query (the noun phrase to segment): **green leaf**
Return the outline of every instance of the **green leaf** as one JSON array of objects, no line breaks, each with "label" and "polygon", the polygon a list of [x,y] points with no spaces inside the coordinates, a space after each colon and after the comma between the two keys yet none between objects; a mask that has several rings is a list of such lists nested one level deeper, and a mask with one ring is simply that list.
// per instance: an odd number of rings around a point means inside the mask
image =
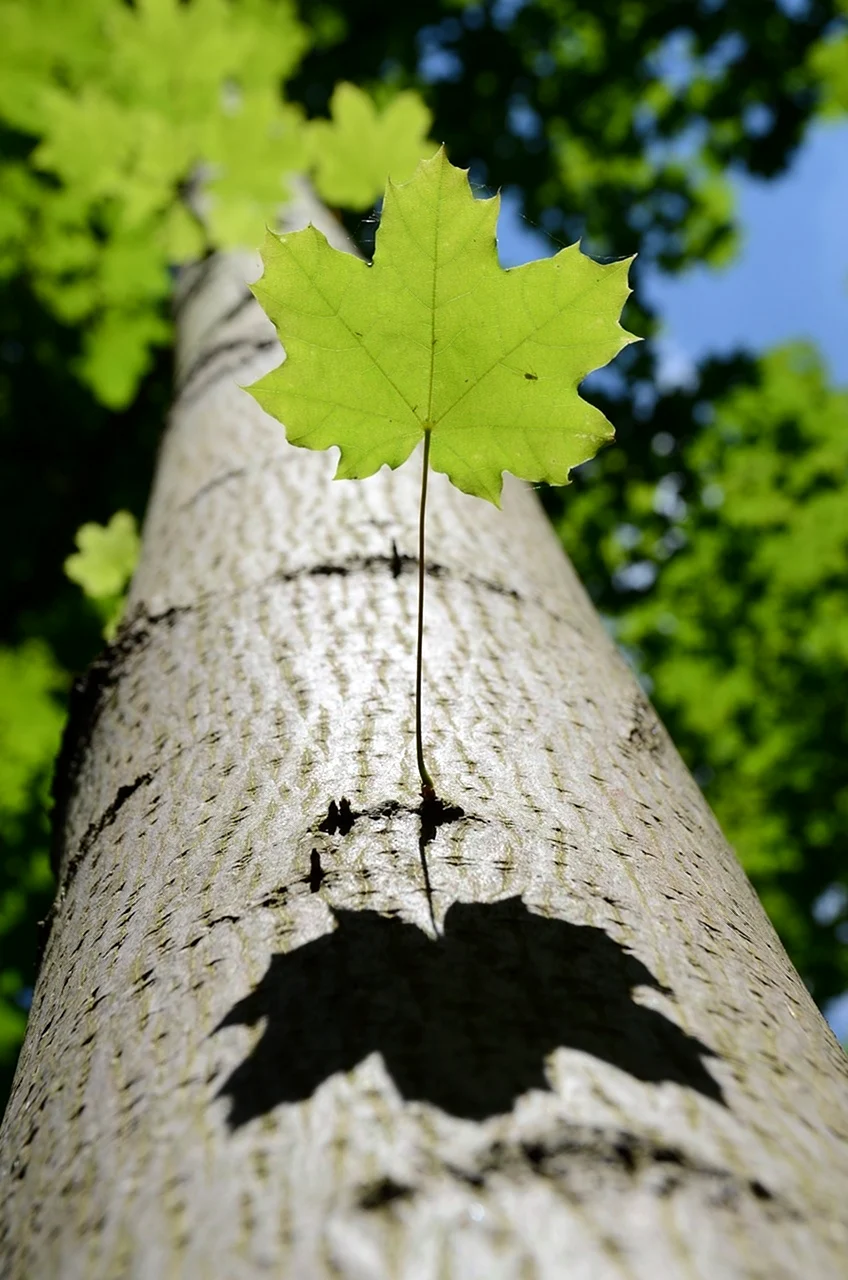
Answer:
[{"label": "green leaf", "polygon": [[408,180],[420,159],[432,155],[435,144],[426,142],[432,116],[416,93],[409,91],[401,92],[379,113],[374,102],[363,90],[352,84],[344,82],[336,86],[331,99],[331,121],[315,121],[309,127],[309,143],[314,169],[314,181],[319,194],[331,204],[357,209],[369,208],[383,192],[387,175],[396,182]]},{"label": "green leaf", "polygon": [[617,323],[626,296],[629,259],[606,265],[596,263],[573,245],[549,259],[505,271],[498,266],[495,235],[499,199],[475,200],[464,171],[452,167],[442,149],[403,186],[388,185],[373,266],[331,247],[316,228],[266,238],[263,253],[265,272],[253,291],[276,327],[286,351],[285,362],[249,389],[263,408],[284,423],[291,443],[318,450],[337,445],[341,452],[336,478],[361,478],[404,462],[428,429],[432,431],[430,462],[460,489],[499,505],[503,470],[537,483],[567,484],[570,469],[590,457],[614,434],[605,416],[578,396],[578,383],[635,339]]},{"label": "green leaf", "polygon": [[809,59],[812,71],[821,82],[823,93],[822,110],[826,115],[841,116],[848,110],[848,33],[845,23],[848,18],[848,0],[840,0],[838,7],[842,12],[842,24],[835,24],[830,37],[813,45]]},{"label": "green leaf", "polygon": [[137,385],[152,363],[151,345],[165,343],[170,335],[169,325],[165,319],[152,310],[124,311],[116,307],[105,312],[85,333],[82,356],[77,363],[77,369],[102,403],[112,409],[121,410],[131,403]]},{"label": "green leaf", "polygon": [[[17,156],[24,139],[14,140],[0,172],[5,191],[0,211],[0,278],[22,271],[39,297],[62,321],[83,327],[85,352],[74,368],[102,403],[119,410],[129,403],[152,360],[152,348],[171,337],[165,307],[171,284],[169,267],[200,257],[208,249],[253,248],[289,198],[291,175],[315,172],[319,188],[331,201],[360,208],[374,204],[388,173],[403,180],[432,145],[424,142],[431,116],[415,94],[403,91],[379,109],[368,95],[348,84],[334,94],[332,121],[306,123],[303,109],[280,95],[313,40],[291,0],[93,0],[69,5],[62,0],[0,0],[0,125],[31,135],[26,160]],[[316,13],[325,40],[340,36],[344,20]]]},{"label": "green leaf", "polygon": [[137,563],[140,544],[135,518],[127,511],[117,511],[106,526],[91,522],[81,526],[76,534],[77,552],[66,559],[64,567],[67,577],[81,586],[86,596],[95,600],[108,599],[124,591]]},{"label": "green leaf", "polygon": [[46,778],[58,748],[65,715],[59,696],[65,692],[67,678],[45,643],[37,639],[30,639],[17,648],[0,647],[0,832],[7,836],[8,823],[24,812],[29,802],[30,790],[39,777]]}]

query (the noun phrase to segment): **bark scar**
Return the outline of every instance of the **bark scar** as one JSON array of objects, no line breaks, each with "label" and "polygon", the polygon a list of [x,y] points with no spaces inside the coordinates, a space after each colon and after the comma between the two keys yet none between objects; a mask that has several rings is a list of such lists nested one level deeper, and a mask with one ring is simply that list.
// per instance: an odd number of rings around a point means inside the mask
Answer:
[{"label": "bark scar", "polygon": [[357,1197],[358,1207],[366,1211],[373,1211],[381,1209],[398,1200],[412,1197],[415,1193],[414,1188],[400,1183],[389,1177],[384,1177],[360,1188]]},{"label": "bark scar", "polygon": [[153,782],[153,775],[147,771],[129,783],[119,787],[113,799],[97,820],[89,824],[81,839],[76,853],[69,859],[47,916],[39,924],[39,940],[37,961],[39,968],[55,920],[80,867],[98,837],[115,822],[119,812],[124,805],[140,788]]},{"label": "bark scar", "polygon": [[[435,936],[440,936],[435,916],[432,887],[426,853],[428,845],[432,843],[439,827],[464,820],[479,821],[483,819],[469,817],[460,806],[449,804],[433,795],[423,798],[417,807],[402,805],[395,801],[386,802],[369,810],[357,811],[352,810],[349,800],[343,796],[337,805],[335,799],[330,800],[326,816],[317,825],[317,830],[325,834],[347,836],[357,821],[363,818],[374,820],[393,816],[401,811],[417,815],[420,821],[418,850],[431,922]],[[310,872],[309,883],[312,888],[315,853],[313,849],[313,868]],[[323,872],[318,887],[323,879]]]},{"label": "bark scar", "polygon": [[659,721],[649,703],[641,694],[637,694],[633,700],[632,708],[629,717],[631,726],[627,736],[627,741],[630,746],[656,754],[662,750],[663,744]]},{"label": "bark scar", "polygon": [[98,656],[84,676],[76,681],[71,691],[67,721],[55,769],[52,793],[53,798],[51,864],[55,876],[59,879],[64,852],[64,834],[69,806],[74,796],[85,756],[108,694],[119,682],[130,659],[148,645],[152,637],[154,625],[173,626],[184,607],[175,607],[157,615],[147,615],[141,610],[122,624],[117,639]]}]

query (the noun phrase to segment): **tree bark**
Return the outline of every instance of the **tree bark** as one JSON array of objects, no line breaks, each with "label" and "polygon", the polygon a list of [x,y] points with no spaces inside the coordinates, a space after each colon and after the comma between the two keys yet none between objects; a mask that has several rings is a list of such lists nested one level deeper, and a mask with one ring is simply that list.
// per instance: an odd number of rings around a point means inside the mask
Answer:
[{"label": "tree bark", "polygon": [[445,808],[421,811],[413,735],[418,467],[333,485],[331,459],[293,448],[241,389],[281,356],[234,259],[215,259],[192,272],[180,298],[179,388],[159,467],[126,626],[77,692],[59,775],[59,894],[12,1098],[0,1134],[0,1273],[11,1280],[346,1278],[424,1280],[845,1277],[848,1262],[848,1075],[846,1059],[797,976],[703,799],[581,589],[531,490],[508,482],[503,514],[432,477],[428,537],[424,723],[428,761]]}]

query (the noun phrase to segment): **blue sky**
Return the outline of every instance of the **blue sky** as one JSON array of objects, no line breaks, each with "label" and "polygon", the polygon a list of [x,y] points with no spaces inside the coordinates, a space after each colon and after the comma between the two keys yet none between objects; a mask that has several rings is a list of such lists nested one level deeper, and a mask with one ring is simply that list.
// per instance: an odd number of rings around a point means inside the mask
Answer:
[{"label": "blue sky", "polygon": [[[648,295],[664,319],[661,370],[669,381],[690,376],[694,361],[709,353],[723,354],[742,344],[757,351],[794,338],[812,339],[823,353],[835,383],[848,386],[848,124],[820,122],[813,127],[786,175],[769,182],[740,176],[735,181],[739,222],[743,233],[742,249],[732,263],[721,272],[699,267],[673,278],[653,272],[648,281]],[[549,238],[521,218],[515,193],[506,192],[498,231],[502,265],[514,265],[549,252],[554,248]]]},{"label": "blue sky", "polygon": [[744,236],[741,254],[721,273],[699,267],[674,280],[657,275],[650,281],[648,295],[665,319],[663,350],[667,360],[682,366],[708,352],[725,353],[743,344],[759,349],[797,337],[813,339],[824,354],[835,382],[848,386],[848,124],[817,123],[785,176],[769,182],[742,177],[736,183],[739,217]]}]

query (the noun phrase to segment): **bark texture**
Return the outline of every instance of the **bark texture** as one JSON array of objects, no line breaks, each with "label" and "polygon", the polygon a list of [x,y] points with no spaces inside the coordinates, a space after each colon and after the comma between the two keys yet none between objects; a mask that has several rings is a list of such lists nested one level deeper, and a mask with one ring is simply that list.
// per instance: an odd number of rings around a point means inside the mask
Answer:
[{"label": "bark texture", "polygon": [[503,514],[433,478],[428,530],[425,720],[428,759],[446,810],[421,815],[413,736],[417,466],[360,483],[330,483],[332,460],[295,449],[238,387],[277,362],[280,352],[232,260],[212,260],[188,279],[181,302],[178,399],[164,444],[127,626],[78,691],[63,762],[59,895],[15,1087],[0,1137],[0,1273],[9,1280],[251,1280],[258,1276],[403,1280],[844,1278],[848,1270],[848,1075],[845,1057],[800,982],[692,779],[600,623],[529,490],[508,483]]}]

